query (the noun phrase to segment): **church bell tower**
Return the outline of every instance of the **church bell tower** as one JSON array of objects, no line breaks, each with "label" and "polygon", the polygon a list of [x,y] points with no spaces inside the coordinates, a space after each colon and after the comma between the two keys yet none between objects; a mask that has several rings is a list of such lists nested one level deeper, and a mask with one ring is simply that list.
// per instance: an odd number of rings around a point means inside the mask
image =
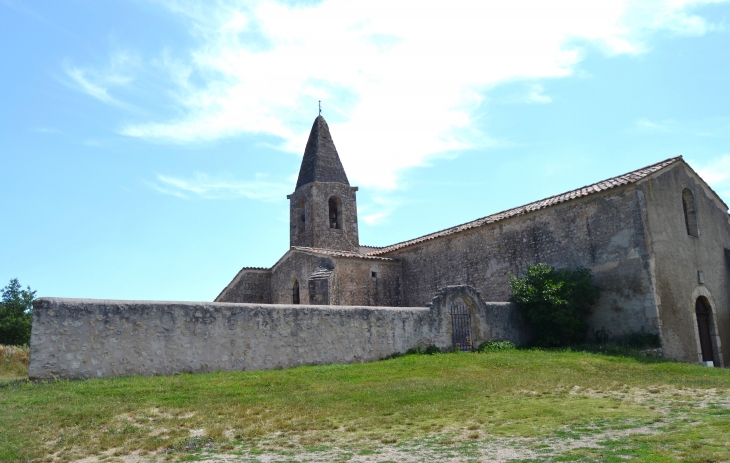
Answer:
[{"label": "church bell tower", "polygon": [[337,152],[325,119],[320,114],[315,120],[311,130],[304,154],[295,191],[286,197],[290,200],[290,246],[296,246],[358,252],[359,245],[356,198],[357,187],[351,187]]}]

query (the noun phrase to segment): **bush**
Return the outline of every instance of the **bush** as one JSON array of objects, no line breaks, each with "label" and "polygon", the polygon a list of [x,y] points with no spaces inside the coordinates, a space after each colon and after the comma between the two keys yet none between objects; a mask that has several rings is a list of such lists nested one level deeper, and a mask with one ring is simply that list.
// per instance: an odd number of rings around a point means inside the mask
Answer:
[{"label": "bush", "polygon": [[516,349],[516,345],[509,341],[489,341],[481,343],[477,348],[475,352],[491,352],[498,351],[511,350]]},{"label": "bush", "polygon": [[21,286],[17,279],[11,279],[9,284],[2,291],[2,300],[0,303],[0,344],[13,345],[28,345],[30,341],[32,313],[32,304],[35,293],[29,286],[26,290],[22,290]]},{"label": "bush", "polygon": [[556,347],[582,343],[586,341],[587,328],[586,319],[599,295],[599,288],[593,283],[590,270],[583,267],[556,269],[544,264],[528,265],[524,277],[509,276],[512,289],[511,301],[517,303],[521,314],[532,331],[534,344],[541,347]]}]

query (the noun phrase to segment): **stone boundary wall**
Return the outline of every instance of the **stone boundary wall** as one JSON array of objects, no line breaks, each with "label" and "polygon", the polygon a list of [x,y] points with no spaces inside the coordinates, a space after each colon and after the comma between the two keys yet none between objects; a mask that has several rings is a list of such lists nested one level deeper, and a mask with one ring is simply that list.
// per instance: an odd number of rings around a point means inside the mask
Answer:
[{"label": "stone boundary wall", "polygon": [[[428,308],[281,305],[192,302],[131,301],[50,298],[39,298],[34,303],[29,374],[30,379],[108,377],[138,375],[167,375],[177,373],[288,368],[303,365],[374,361],[419,345],[451,346],[450,319],[441,303]],[[490,311],[511,312],[515,309],[509,304],[488,304]],[[505,319],[504,314],[494,320]]]}]

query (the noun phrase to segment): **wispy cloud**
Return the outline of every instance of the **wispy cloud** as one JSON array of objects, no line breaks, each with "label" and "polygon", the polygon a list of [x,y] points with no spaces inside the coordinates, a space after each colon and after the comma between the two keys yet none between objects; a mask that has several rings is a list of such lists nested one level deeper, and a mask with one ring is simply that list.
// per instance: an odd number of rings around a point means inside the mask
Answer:
[{"label": "wispy cloud", "polygon": [[700,137],[707,137],[730,138],[730,117],[712,117],[708,118],[703,118],[687,120],[669,120],[653,121],[645,118],[639,119],[635,122],[635,128],[641,131],[651,131],[690,135]]},{"label": "wispy cloud", "polygon": [[713,187],[723,188],[726,190],[730,189],[730,185],[726,182],[730,179],[730,154],[724,154],[710,160],[709,162],[703,163],[699,163],[691,162],[691,164],[701,166],[697,171],[698,174]]},{"label": "wispy cloud", "polygon": [[376,196],[366,204],[360,207],[359,210],[360,219],[368,225],[377,225],[382,223],[401,205],[401,201],[399,199],[391,197]]},{"label": "wispy cloud", "polygon": [[[331,0],[308,6],[289,6],[271,1],[250,2],[246,8],[233,1],[220,1],[211,6],[183,0],[159,1],[189,21],[191,33],[201,40],[200,46],[169,69],[178,81],[176,102],[185,110],[181,119],[128,124],[120,130],[124,135],[182,143],[220,138],[244,132],[270,134],[283,138],[283,149],[301,154],[308,130],[301,122],[311,120],[317,100],[323,100],[343,162],[355,183],[383,189],[397,188],[399,171],[424,164],[436,154],[479,146],[484,136],[469,128],[472,115],[483,103],[486,90],[500,83],[522,79],[533,82],[524,102],[549,103],[550,99],[535,79],[571,76],[591,42],[610,54],[636,54],[644,51],[650,34],[661,29],[680,34],[703,34],[711,28],[706,21],[690,12],[701,1],[650,1],[637,4],[613,0],[590,2],[571,0],[556,2],[409,1],[393,2],[382,0],[355,1]],[[201,85],[193,85],[189,77],[193,73],[210,77]]]},{"label": "wispy cloud", "polygon": [[254,181],[241,181],[214,177],[204,173],[197,173],[191,178],[180,178],[167,175],[158,174],[155,181],[144,181],[148,186],[161,193],[187,199],[195,197],[207,199],[226,199],[245,198],[268,202],[283,201],[292,188],[291,184],[269,180],[268,176],[263,174],[257,174]]},{"label": "wispy cloud", "polygon": [[59,129],[51,127],[38,127],[31,130],[34,132],[39,133],[56,134],[63,135],[67,135],[65,132]]},{"label": "wispy cloud", "polygon": [[636,121],[635,126],[641,130],[660,131],[665,132],[670,130],[665,124],[656,122],[643,118]]},{"label": "wispy cloud", "polygon": [[[715,0],[610,0],[506,1],[456,0],[449,2],[430,0],[327,0],[307,5],[269,0],[222,0],[202,4],[192,0],[152,0],[185,20],[197,46],[178,55],[166,50],[154,64],[168,75],[170,97],[178,112],[176,118],[136,121],[120,126],[119,133],[132,137],[175,143],[199,142],[247,133],[279,137],[282,149],[301,155],[317,101],[321,99],[342,159],[353,183],[381,189],[397,189],[402,170],[426,164],[435,157],[469,148],[488,147],[489,136],[474,129],[473,118],[486,102],[489,90],[505,82],[523,81],[529,86],[523,102],[547,104],[552,101],[539,81],[575,75],[584,56],[599,49],[605,55],[638,54],[649,51],[652,35],[661,30],[680,35],[703,35],[714,27],[692,9]],[[87,94],[112,105],[119,101],[110,91],[113,85],[87,68],[71,67],[68,74]]]},{"label": "wispy cloud", "polygon": [[104,103],[128,109],[132,109],[132,106],[110,95],[110,87],[127,87],[133,80],[131,71],[139,65],[139,57],[129,52],[123,51],[112,54],[107,65],[100,69],[75,66],[66,61],[64,65],[64,71],[71,80],[75,88]]},{"label": "wispy cloud", "polygon": [[544,94],[544,87],[540,84],[530,84],[530,90],[526,96],[525,101],[529,103],[542,103],[540,104],[550,103],[553,99],[549,96]]},{"label": "wispy cloud", "polygon": [[703,162],[691,159],[687,159],[688,163],[695,168],[697,172],[715,191],[725,202],[730,203],[730,153],[725,153]]},{"label": "wispy cloud", "polygon": [[537,83],[527,83],[521,90],[503,97],[495,99],[497,103],[508,104],[544,104],[552,102],[552,98],[548,95],[545,94],[545,89],[544,85]]}]

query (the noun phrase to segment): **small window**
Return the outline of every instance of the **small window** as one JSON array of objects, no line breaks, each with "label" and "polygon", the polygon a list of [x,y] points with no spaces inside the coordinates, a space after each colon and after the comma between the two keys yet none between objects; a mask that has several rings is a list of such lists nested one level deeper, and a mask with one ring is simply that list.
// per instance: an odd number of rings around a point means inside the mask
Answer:
[{"label": "small window", "polygon": [[297,229],[298,234],[301,235],[305,232],[305,226],[306,222],[305,213],[305,205],[303,200],[300,200],[297,207],[296,211]]},{"label": "small window", "polygon": [[690,189],[683,189],[682,196],[683,208],[686,228],[688,235],[696,237],[699,235],[698,231],[697,216],[694,195]]},{"label": "small window", "polygon": [[333,196],[329,200],[329,228],[334,229],[342,229],[342,219],[341,202],[339,198]]},{"label": "small window", "polygon": [[294,281],[292,293],[292,303],[295,304],[300,304],[300,293],[298,280],[295,279]]},{"label": "small window", "polygon": [[373,278],[377,278],[377,272],[373,271],[371,273],[371,277]]}]

